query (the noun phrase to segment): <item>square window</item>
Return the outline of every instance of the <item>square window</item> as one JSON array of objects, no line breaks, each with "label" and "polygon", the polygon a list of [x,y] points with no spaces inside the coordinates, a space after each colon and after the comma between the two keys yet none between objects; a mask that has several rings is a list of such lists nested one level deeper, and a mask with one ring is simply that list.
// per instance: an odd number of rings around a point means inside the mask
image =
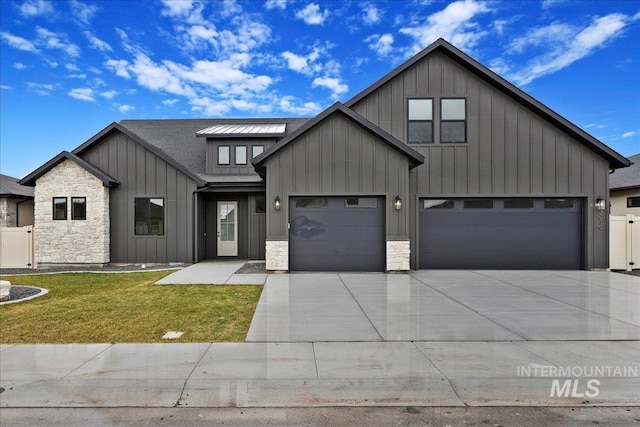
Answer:
[{"label": "square window", "polygon": [[134,218],[135,224],[134,235],[164,235],[164,198],[135,198],[134,203]]},{"label": "square window", "polygon": [[409,99],[408,102],[409,110],[409,114],[408,116],[410,121],[417,120],[432,120],[433,112],[432,103],[432,99]]},{"label": "square window", "polygon": [[408,99],[407,132],[409,143],[433,143],[433,99]]},{"label": "square window", "polygon": [[636,196],[632,197],[628,197],[627,200],[627,207],[630,208],[639,208],[640,206],[640,196]]},{"label": "square window", "polygon": [[230,147],[228,146],[219,146],[218,149],[218,165],[229,165],[230,163]]},{"label": "square window", "polygon": [[71,197],[71,220],[86,220],[86,197]]},{"label": "square window", "polygon": [[53,197],[53,220],[67,220],[67,197]]},{"label": "square window", "polygon": [[441,120],[466,120],[466,105],[465,99],[441,99]]},{"label": "square window", "polygon": [[247,163],[247,147],[245,146],[236,146],[235,149],[235,164],[238,165],[246,165]]},{"label": "square window", "polygon": [[264,150],[264,146],[262,145],[253,145],[252,148],[252,158],[254,158],[261,154]]}]

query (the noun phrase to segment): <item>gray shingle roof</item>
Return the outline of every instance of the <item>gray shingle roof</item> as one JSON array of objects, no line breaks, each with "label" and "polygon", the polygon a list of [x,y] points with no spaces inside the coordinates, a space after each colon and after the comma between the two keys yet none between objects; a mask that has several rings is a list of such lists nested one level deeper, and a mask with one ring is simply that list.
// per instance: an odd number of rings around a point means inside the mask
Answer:
[{"label": "gray shingle roof", "polygon": [[640,153],[627,158],[633,163],[629,167],[616,170],[613,174],[610,175],[610,189],[612,190],[628,188],[640,187]]},{"label": "gray shingle roof", "polygon": [[207,182],[213,182],[216,177],[206,174],[206,138],[197,137],[196,133],[206,128],[221,124],[247,124],[256,123],[260,124],[287,123],[285,136],[289,134],[309,120],[308,118],[228,119],[170,119],[148,120],[122,120],[120,124],[164,153]]},{"label": "gray shingle roof", "polygon": [[30,198],[34,197],[34,188],[27,186],[20,185],[18,182],[20,178],[17,178],[5,175],[0,175],[0,196],[5,197],[13,196],[26,197]]}]

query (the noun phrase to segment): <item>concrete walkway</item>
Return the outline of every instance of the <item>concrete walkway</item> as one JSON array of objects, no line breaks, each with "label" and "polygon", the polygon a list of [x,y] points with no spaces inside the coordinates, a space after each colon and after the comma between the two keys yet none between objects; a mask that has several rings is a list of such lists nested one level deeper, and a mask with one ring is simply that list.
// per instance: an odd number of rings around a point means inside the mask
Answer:
[{"label": "concrete walkway", "polygon": [[264,285],[268,274],[235,274],[235,272],[247,263],[247,260],[234,260],[206,260],[177,271],[156,282],[156,284],[161,285],[192,284],[214,284],[218,285],[247,284]]}]

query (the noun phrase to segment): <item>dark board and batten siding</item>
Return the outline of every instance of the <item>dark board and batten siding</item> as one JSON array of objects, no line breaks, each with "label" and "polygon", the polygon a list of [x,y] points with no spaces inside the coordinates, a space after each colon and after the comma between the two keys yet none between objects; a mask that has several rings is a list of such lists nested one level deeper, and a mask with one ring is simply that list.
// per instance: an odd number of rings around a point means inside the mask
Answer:
[{"label": "dark board and batten siding", "polygon": [[[441,97],[463,97],[467,99],[467,144],[423,144],[410,146],[427,158],[424,164],[411,173],[412,225],[416,219],[415,200],[420,197],[453,197],[457,196],[488,197],[549,196],[582,198],[585,203],[585,268],[608,268],[607,242],[608,238],[608,224],[600,229],[595,218],[593,203],[597,197],[607,197],[609,165],[607,161],[534,112],[439,52],[434,52],[352,106],[353,110],[402,141],[406,141],[406,119],[407,97],[434,97],[434,110],[438,109]],[[439,142],[439,116],[436,111],[434,123],[434,140]],[[411,242],[413,248],[416,238],[415,234]]]},{"label": "dark board and batten siding", "polygon": [[[208,138],[206,148],[206,173],[216,175],[247,175],[255,173],[251,160],[252,156],[252,146],[259,145],[264,146],[264,151],[276,143],[275,138]],[[235,146],[243,146],[247,147],[247,165],[235,165]],[[230,149],[230,161],[229,165],[218,165],[218,147],[227,145]]]},{"label": "dark board and batten siding", "polygon": [[[80,156],[121,182],[119,186],[110,190],[111,263],[146,263],[193,262],[193,193],[196,189],[196,183],[189,177],[122,133],[115,132]],[[163,197],[165,201],[165,236],[134,236],[134,197]]]},{"label": "dark board and batten siding", "polygon": [[[267,183],[268,231],[267,240],[286,240],[288,235],[287,224],[288,196],[305,195],[387,195],[386,208],[387,239],[409,239],[408,216],[408,209],[398,211],[392,210],[392,201],[397,194],[405,201],[408,195],[408,161],[405,156],[340,114],[336,113],[324,120],[267,160]],[[273,210],[273,201],[277,195],[283,202],[282,210],[278,211]]]}]

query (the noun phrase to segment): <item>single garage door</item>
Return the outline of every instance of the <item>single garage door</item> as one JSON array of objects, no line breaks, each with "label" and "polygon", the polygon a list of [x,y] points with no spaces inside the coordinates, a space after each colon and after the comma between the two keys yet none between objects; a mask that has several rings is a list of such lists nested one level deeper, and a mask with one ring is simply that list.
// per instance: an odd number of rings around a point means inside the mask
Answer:
[{"label": "single garage door", "polygon": [[582,203],[580,199],[546,199],[514,198],[510,199],[457,199],[441,200],[423,199],[420,204],[419,253],[420,269],[582,269]]},{"label": "single garage door", "polygon": [[383,271],[385,259],[385,241],[384,198],[376,197],[292,197],[290,201],[290,235],[289,239],[290,271]]}]

